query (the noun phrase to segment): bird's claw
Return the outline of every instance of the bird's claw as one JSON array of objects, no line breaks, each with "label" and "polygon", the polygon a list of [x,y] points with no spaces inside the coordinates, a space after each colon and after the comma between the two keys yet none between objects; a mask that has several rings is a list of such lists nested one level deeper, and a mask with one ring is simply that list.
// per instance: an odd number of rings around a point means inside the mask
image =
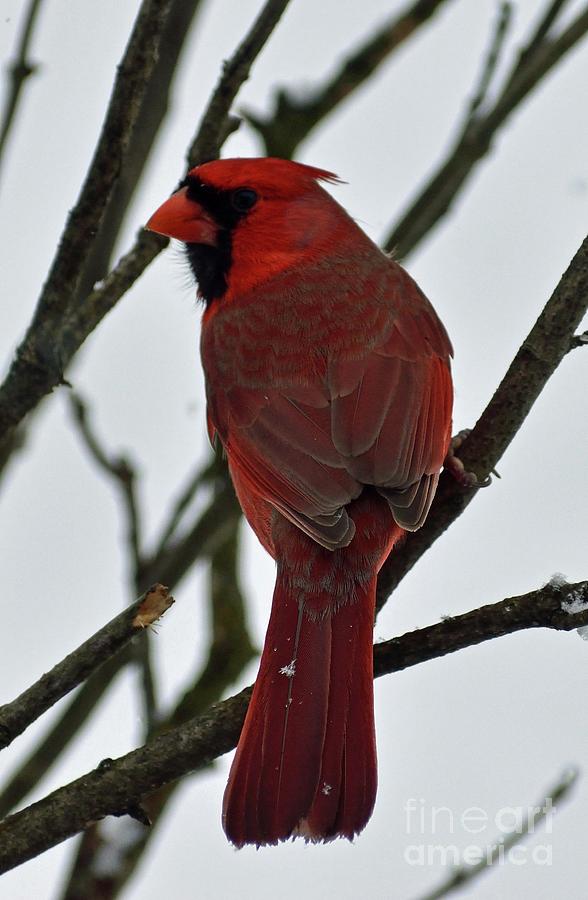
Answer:
[{"label": "bird's claw", "polygon": [[[448,471],[459,485],[464,488],[471,489],[478,489],[487,487],[493,482],[490,474],[486,475],[481,481],[474,472],[466,471],[463,462],[455,455],[456,451],[460,448],[471,433],[471,429],[463,429],[452,438],[447,455],[444,461],[444,469]],[[493,470],[493,474],[499,477],[498,473]]]}]

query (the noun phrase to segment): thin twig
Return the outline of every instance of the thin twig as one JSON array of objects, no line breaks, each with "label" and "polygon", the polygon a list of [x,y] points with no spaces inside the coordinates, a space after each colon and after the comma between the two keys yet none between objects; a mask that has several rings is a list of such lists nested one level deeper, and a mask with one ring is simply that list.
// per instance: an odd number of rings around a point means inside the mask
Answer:
[{"label": "thin twig", "polygon": [[[144,567],[141,534],[142,530],[136,486],[136,467],[124,456],[111,456],[102,444],[90,422],[87,404],[75,392],[69,392],[68,397],[73,420],[87,450],[99,469],[106,473],[113,480],[121,495],[126,526],[128,554],[132,569],[131,580],[137,592],[141,590],[140,584]],[[142,708],[142,717],[145,724],[145,739],[153,733],[158,714],[157,690],[151,662],[151,643],[149,635],[146,631],[134,645],[133,650],[134,661],[139,670]]]},{"label": "thin twig", "polygon": [[299,96],[286,88],[279,88],[276,93],[274,114],[266,118],[249,111],[243,116],[259,133],[263,141],[266,155],[292,159],[301,142],[342,103],[351,97],[375,72],[400,47],[437,13],[448,0],[416,0],[399,13],[392,15],[342,62],[335,73],[326,83]]},{"label": "thin twig", "polygon": [[0,707],[0,749],[6,747],[48,709],[87,678],[103,663],[128,643],[134,636],[153,623],[172,605],[173,599],[163,585],[157,584],[70,654],[13,701]]},{"label": "thin twig", "polygon": [[[126,457],[110,457],[102,446],[96,434],[90,425],[87,406],[80,397],[72,392],[69,397],[73,417],[85,445],[98,467],[113,478],[121,493],[125,515],[127,534],[127,543],[132,569],[132,582],[139,592],[144,562],[141,547],[141,521],[136,490],[136,470]],[[139,671],[139,681],[142,706],[142,718],[145,724],[145,740],[153,734],[158,715],[157,692],[151,657],[151,642],[149,633],[145,631],[133,645],[133,660]]]},{"label": "thin twig", "polygon": [[142,706],[139,713],[143,721],[143,734],[145,741],[155,732],[159,714],[159,706],[157,685],[152,660],[152,646],[151,635],[145,632],[136,643],[133,649],[133,661],[138,670],[139,674],[140,702]]},{"label": "thin twig", "polygon": [[135,583],[142,564],[141,545],[141,520],[136,491],[136,468],[126,456],[110,456],[101,443],[89,420],[88,404],[77,394],[70,390],[68,397],[72,418],[88,452],[100,470],[109,475],[119,490],[122,497],[126,523],[128,549],[133,568],[133,579]]},{"label": "thin twig", "polygon": [[449,211],[477,164],[489,153],[496,135],[511,115],[562,58],[568,52],[585,37],[588,30],[588,10],[580,14],[557,38],[545,39],[538,45],[531,40],[532,52],[524,58],[524,64],[517,62],[516,77],[509,77],[494,103],[486,112],[471,119],[469,128],[459,134],[451,150],[419,194],[392,229],[384,243],[385,248],[399,258],[405,258]]},{"label": "thin twig", "polygon": [[196,137],[190,146],[187,155],[188,168],[217,157],[223,142],[233,128],[234,123],[229,122],[229,113],[233,102],[242,85],[248,78],[253,63],[275,28],[288,5],[289,0],[266,0],[265,4],[248,32],[232,56],[225,63],[220,77],[201,120]]},{"label": "thin twig", "polygon": [[206,508],[182,537],[170,543],[152,560],[146,560],[141,575],[140,585],[153,582],[153,572],[162,573],[157,579],[166,583],[177,585],[190,569],[196,559],[209,556],[223,543],[227,533],[233,533],[235,522],[240,519],[241,511],[227,472],[219,478],[220,489]]},{"label": "thin twig", "polygon": [[195,498],[198,490],[209,482],[211,477],[217,470],[217,461],[213,459],[202,466],[196,467],[193,473],[189,478],[170,510],[167,521],[163,525],[160,536],[156,543],[156,548],[153,555],[157,558],[166,551],[168,547],[176,536],[179,527],[189,506]]},{"label": "thin twig", "polygon": [[[503,379],[470,435],[460,448],[459,455],[466,469],[476,473],[480,482],[496,467],[547,383],[569,351],[576,331],[588,308],[588,236],[577,252],[511,364]],[[426,522],[421,529],[406,536],[405,542],[396,547],[381,570],[378,581],[378,607],[382,605],[404,576],[432,544],[467,507],[478,492],[461,488],[450,474],[443,473],[437,494]]]},{"label": "thin twig", "polygon": [[494,864],[503,862],[508,856],[510,850],[518,844],[530,833],[535,833],[536,827],[556,811],[556,805],[568,798],[577,782],[580,773],[575,769],[571,768],[564,771],[556,783],[546,793],[537,806],[528,808],[527,813],[516,829],[502,836],[483,853],[476,864],[464,864],[455,869],[440,886],[424,896],[419,900],[439,900],[471,884],[472,880],[489,870]]},{"label": "thin twig", "polygon": [[24,85],[28,78],[36,72],[37,67],[29,58],[29,50],[37,17],[41,6],[41,0],[30,0],[29,5],[23,19],[23,28],[19,39],[14,61],[8,66],[8,73],[9,83],[0,128],[0,170],[10,131],[13,125]]},{"label": "thin twig", "polygon": [[482,65],[479,83],[475,88],[471,100],[468,105],[461,130],[461,137],[465,135],[478,115],[485,101],[494,75],[496,71],[512,19],[512,3],[503,1],[499,9],[495,26],[487,53]]},{"label": "thin twig", "polygon": [[[238,694],[213,706],[207,713],[160,735],[142,747],[116,760],[107,760],[96,769],[0,823],[0,874],[15,867],[86,828],[88,824],[109,815],[126,815],[155,791],[229,751],[236,745],[252,689],[247,688]],[[496,605],[500,610],[499,619],[508,612],[513,631],[526,627],[545,627],[568,631],[588,624],[588,582],[565,584],[558,581],[521,597],[511,598]],[[431,629],[445,633],[449,623],[443,622],[424,630],[422,654],[415,654],[414,649],[419,640],[418,630],[374,648],[376,674],[383,675],[406,667],[408,655],[412,665],[485,640],[483,626],[489,622],[491,630],[488,639],[495,637],[494,618],[485,607],[480,610],[481,626],[475,612],[466,614],[468,640],[448,649],[444,641],[436,642],[431,633]],[[455,617],[450,624],[457,635],[461,632],[460,621],[465,617]],[[438,653],[431,653],[431,645],[437,644]],[[406,651],[401,647],[405,640],[409,646]],[[394,653],[389,652],[392,642],[395,648]],[[504,610],[504,603],[512,608]]]},{"label": "thin twig", "polygon": [[524,71],[528,61],[541,49],[541,45],[549,38],[549,33],[555,24],[556,20],[566,5],[569,5],[570,0],[552,0],[546,7],[528,41],[521,49],[510,73],[506,80],[504,90],[508,91],[520,73]]},{"label": "thin twig", "polygon": [[580,348],[581,347],[585,348],[588,344],[588,330],[578,335],[574,335],[570,342],[569,351]]}]

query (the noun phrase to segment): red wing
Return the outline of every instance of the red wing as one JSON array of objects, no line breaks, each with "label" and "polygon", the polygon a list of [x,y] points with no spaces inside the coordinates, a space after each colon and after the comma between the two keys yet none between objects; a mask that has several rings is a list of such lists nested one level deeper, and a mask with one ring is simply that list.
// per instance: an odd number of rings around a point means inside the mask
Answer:
[{"label": "red wing", "polygon": [[331,548],[348,545],[355,531],[344,507],[368,485],[374,485],[388,500],[397,523],[410,530],[421,526],[432,500],[450,438],[452,394],[449,360],[451,348],[445,332],[425,298],[412,287],[409,304],[390,308],[389,328],[384,329],[382,342],[362,356],[340,353],[329,360],[325,378],[316,377],[315,384],[266,389],[239,386],[216,394],[209,385],[209,415],[225,446],[236,487],[245,511],[263,542],[268,546],[269,512],[264,507],[263,524],[254,521],[252,494],[270,504],[321,544]]},{"label": "red wing", "polygon": [[425,308],[421,314],[398,317],[386,341],[362,361],[335,360],[328,373],[332,396],[332,432],[334,445],[345,459],[347,471],[362,483],[375,485],[388,500],[398,524],[412,531],[422,525],[432,501],[450,439],[452,399],[452,386],[448,360],[450,345],[436,322]]},{"label": "red wing", "polygon": [[[306,394],[305,389],[293,388],[296,399],[276,390],[263,392],[235,388],[225,394],[228,412],[226,433],[219,428],[239,497],[244,508],[248,505],[247,492],[263,498],[317,541],[331,548],[348,544],[354,535],[354,527],[344,507],[361,493],[362,485],[344,468],[344,461],[334,447],[330,433],[330,409],[326,399],[318,406],[303,402],[300,398]],[[260,537],[267,547],[268,538],[266,530],[256,527],[256,531],[264,530],[264,537]],[[307,399],[317,402],[309,388]]]}]

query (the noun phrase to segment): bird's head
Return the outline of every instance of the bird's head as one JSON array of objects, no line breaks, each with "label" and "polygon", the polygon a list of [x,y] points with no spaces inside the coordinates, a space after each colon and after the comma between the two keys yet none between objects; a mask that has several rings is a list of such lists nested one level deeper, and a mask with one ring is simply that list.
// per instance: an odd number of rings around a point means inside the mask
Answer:
[{"label": "bird's head", "polygon": [[189,261],[199,286],[199,293],[207,303],[220,298],[228,298],[236,291],[242,293],[301,261],[305,263],[320,255],[331,242],[335,246],[342,229],[348,228],[351,219],[320,185],[320,181],[337,182],[338,178],[330,172],[291,161],[274,158],[239,158],[213,161],[192,169],[176,191],[151,217],[146,226],[150,230],[185,242]]}]

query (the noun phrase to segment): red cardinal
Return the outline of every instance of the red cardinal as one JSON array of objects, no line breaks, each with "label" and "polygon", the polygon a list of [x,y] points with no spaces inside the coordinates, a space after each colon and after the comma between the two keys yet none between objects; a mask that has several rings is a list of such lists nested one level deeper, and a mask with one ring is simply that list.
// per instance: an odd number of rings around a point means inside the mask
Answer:
[{"label": "red cardinal", "polygon": [[354,836],[365,827],[374,806],[377,778],[373,701],[372,639],[377,572],[404,531],[422,526],[433,498],[450,439],[452,396],[449,338],[433,309],[412,278],[369,239],[319,182],[337,182],[333,173],[277,158],[215,160],[192,169],[176,193],[153,214],[147,228],[183,241],[204,303],[201,350],[206,379],[209,435],[223,445],[236,493],[248,522],[277,564],[277,579],[260,668],[224,796],[223,828],[235,846],[272,844],[299,835],[315,842]]}]

